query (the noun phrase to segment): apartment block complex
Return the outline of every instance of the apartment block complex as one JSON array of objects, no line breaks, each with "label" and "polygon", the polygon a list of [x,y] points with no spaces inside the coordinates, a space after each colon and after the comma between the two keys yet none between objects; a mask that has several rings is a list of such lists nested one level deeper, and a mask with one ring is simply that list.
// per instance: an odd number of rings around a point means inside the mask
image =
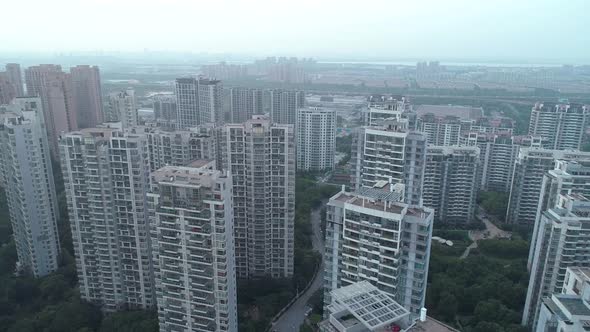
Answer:
[{"label": "apartment block complex", "polygon": [[227,124],[219,129],[219,143],[220,169],[230,171],[233,177],[234,223],[237,275],[242,278],[263,276],[278,277],[290,277],[293,273],[294,238],[295,188],[295,156],[294,129],[292,125],[274,124],[267,118],[259,116],[240,124]]},{"label": "apartment block complex", "polygon": [[217,332],[226,331],[237,332],[237,312],[236,279],[234,261],[232,190],[231,176],[224,172],[214,170],[215,162],[195,161],[186,167],[166,166],[152,173],[152,187],[150,217],[159,324],[161,332],[184,331],[210,331]]},{"label": "apartment block complex", "polygon": [[544,173],[554,168],[556,160],[573,161],[590,158],[590,153],[571,150],[551,150],[539,148],[521,148],[515,163],[514,173],[511,188],[506,220],[509,223],[527,226],[533,228],[539,204],[539,195],[541,191]]},{"label": "apartment block complex", "polygon": [[58,269],[58,258],[60,251],[60,245],[57,227],[58,211],[49,146],[46,134],[41,99],[35,98],[16,98],[15,104],[0,106],[0,164],[3,175],[3,184],[6,195],[9,213],[18,260],[18,267],[21,272],[37,277],[42,277]]},{"label": "apartment block complex", "polygon": [[5,72],[7,76],[8,81],[14,86],[17,97],[21,97],[25,96],[24,88],[21,69],[20,65],[16,63],[7,63],[5,66]]},{"label": "apartment block complex", "polygon": [[372,188],[364,187],[353,193],[342,191],[332,197],[327,206],[327,215],[324,284],[324,306],[332,304],[331,291],[361,281],[368,281],[380,290],[390,295],[401,305],[413,315],[418,315],[424,304],[426,288],[434,211],[429,208],[401,203],[404,196],[402,184],[392,184],[382,180]]},{"label": "apartment block complex", "polygon": [[532,325],[534,330],[538,321],[542,299],[550,296],[555,293],[561,293],[564,286],[567,267],[590,267],[590,208],[590,201],[585,197],[576,193],[560,195],[557,206],[542,213],[539,222],[533,255],[529,281],[522,323],[526,325]]},{"label": "apartment block complex", "polygon": [[60,140],[62,167],[79,282],[81,298],[98,305],[105,311],[113,311],[125,308],[134,309],[145,309],[154,307],[156,302],[154,283],[150,232],[148,220],[147,198],[150,170],[148,155],[148,141],[145,134],[104,127],[105,128],[90,128],[66,134]]},{"label": "apartment block complex", "polygon": [[316,171],[333,169],[335,161],[336,121],[336,112],[332,110],[315,107],[308,107],[297,110],[296,138],[297,148],[297,169],[305,171]]},{"label": "apartment block complex", "polygon": [[424,205],[434,209],[435,213],[434,220],[439,223],[468,223],[473,221],[476,205],[477,193],[479,189],[478,175],[480,149],[477,147],[427,146],[426,151],[426,156],[423,186],[422,191],[422,201]]},{"label": "apartment block complex", "polygon": [[570,104],[552,104],[536,103],[532,109],[529,126],[529,135],[541,136],[544,140],[544,147],[548,149],[564,150],[565,149],[580,149],[583,137],[588,124],[590,113],[590,108],[588,105]]}]

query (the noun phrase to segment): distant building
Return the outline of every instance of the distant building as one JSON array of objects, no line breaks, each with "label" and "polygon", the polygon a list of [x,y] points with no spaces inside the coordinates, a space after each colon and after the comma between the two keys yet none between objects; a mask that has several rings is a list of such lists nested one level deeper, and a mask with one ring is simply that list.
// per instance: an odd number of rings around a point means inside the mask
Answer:
[{"label": "distant building", "polygon": [[474,221],[477,194],[479,189],[478,177],[479,159],[480,150],[476,147],[427,146],[426,151],[426,156],[424,176],[424,181],[422,187],[422,203],[427,207],[434,209],[435,213],[434,218],[436,223],[469,223]]},{"label": "distant building", "polygon": [[543,176],[546,172],[554,168],[556,160],[573,161],[590,158],[590,153],[571,150],[551,150],[539,148],[521,148],[515,163],[506,218],[507,223],[526,226],[532,228],[534,224],[539,205],[539,195],[541,191]]},{"label": "distant building", "polygon": [[335,159],[336,121],[336,112],[333,110],[314,107],[301,108],[297,112],[296,136],[297,150],[297,169],[301,171],[311,171],[330,170],[334,168]]},{"label": "distant building", "polygon": [[583,138],[589,121],[590,109],[589,105],[567,104],[550,104],[536,103],[532,109],[529,127],[529,135],[541,136],[544,140],[544,147],[550,149],[562,150],[567,149],[580,149]]},{"label": "distant building", "polygon": [[77,120],[76,107],[71,75],[63,72],[61,66],[57,65],[44,64],[30,67],[25,70],[25,79],[27,87],[27,94],[31,96],[38,96],[42,99],[46,127],[51,151],[53,156],[58,156],[58,141],[61,134],[78,129]]},{"label": "distant building", "polygon": [[548,297],[543,298],[535,332],[557,331],[578,332],[584,332],[588,331],[590,324],[590,270],[586,267],[568,267],[566,271],[564,285],[561,293],[555,293]]},{"label": "distant building", "polygon": [[294,130],[293,125],[275,124],[265,117],[258,116],[241,124],[227,124],[219,128],[218,142],[219,150],[220,168],[231,172],[233,180],[234,227],[236,255],[236,270],[239,278],[271,277],[276,278],[292,277],[293,273],[294,245],[295,185],[295,153]]},{"label": "distant building", "polygon": [[506,192],[510,191],[513,175],[515,162],[521,147],[541,147],[541,137],[519,136],[513,136],[508,132],[483,132],[471,131],[463,134],[460,140],[460,146],[476,146],[480,148],[480,161],[479,176],[480,190],[489,191]]},{"label": "distant building", "polygon": [[227,88],[227,97],[229,117],[229,121],[232,123],[242,123],[252,118],[253,115],[258,114],[263,114],[263,90],[239,87],[233,87],[231,88]]},{"label": "distant building", "polygon": [[226,80],[238,80],[246,78],[248,74],[248,69],[246,65],[234,64],[228,64],[225,62],[219,62],[221,63],[210,65],[201,65],[201,72],[204,76],[225,81]]},{"label": "distant building", "polygon": [[22,272],[37,277],[45,276],[57,270],[60,247],[57,223],[59,213],[53,176],[53,171],[49,151],[49,144],[46,134],[41,100],[36,97],[16,98],[15,104],[0,106],[0,164],[3,175],[3,185],[6,196],[11,225],[18,259],[18,269]]},{"label": "distant building", "polygon": [[6,72],[0,72],[0,105],[10,104],[14,99],[17,95],[16,88],[10,80]]},{"label": "distant building", "polygon": [[139,121],[138,114],[138,110],[135,96],[135,92],[131,87],[123,91],[110,94],[108,98],[108,107],[109,121],[114,122],[121,122],[123,128],[128,128],[137,126]]},{"label": "distant building", "polygon": [[557,293],[561,293],[566,279],[566,268],[571,267],[588,267],[590,263],[590,253],[587,249],[587,244],[590,240],[590,201],[584,196],[577,194],[560,195],[556,207],[550,208],[541,214],[533,254],[527,293],[522,321],[523,325],[531,325],[536,330],[543,299]]},{"label": "distant building", "polygon": [[166,130],[175,130],[177,123],[177,105],[176,96],[172,95],[158,95],[153,98],[153,103],[154,119],[157,126],[162,128]]},{"label": "distant building", "polygon": [[273,123],[286,124],[296,125],[296,113],[298,109],[305,107],[305,95],[303,91],[285,90],[275,89],[277,90],[269,90],[265,91],[270,105],[270,116]]},{"label": "distant building", "polygon": [[178,129],[184,129],[196,126],[200,123],[199,110],[198,81],[194,78],[177,78],[175,82],[175,92],[177,100],[177,115],[176,117]]},{"label": "distant building", "polygon": [[215,162],[196,161],[186,166],[166,166],[152,173],[152,187],[150,215],[151,241],[153,247],[154,267],[160,331],[170,332],[177,331],[223,331],[234,332],[238,331],[236,275],[234,253],[232,188],[231,177],[227,173],[215,170]]},{"label": "distant building", "polygon": [[199,120],[198,124],[206,124],[210,123],[219,125],[224,123],[224,119],[222,101],[222,97],[223,89],[221,81],[217,80],[203,79],[198,79],[198,104]]},{"label": "distant building", "polygon": [[402,184],[392,184],[385,181],[381,181],[372,188],[361,188],[353,193],[342,191],[332,197],[327,206],[327,213],[324,284],[324,308],[333,303],[332,291],[360,281],[368,281],[391,297],[414,316],[418,316],[425,300],[434,210],[419,206],[400,203],[404,196]]},{"label": "distant building", "polygon": [[99,69],[97,66],[80,65],[70,69],[70,74],[72,78],[72,82],[77,118],[77,123],[79,128],[86,128],[95,127],[104,122],[103,105],[101,85]]},{"label": "distant building", "polygon": [[332,302],[327,306],[326,319],[318,324],[321,332],[382,332],[387,331],[410,332],[456,332],[458,331],[438,321],[426,316],[426,309],[422,309],[419,318],[411,317],[409,312],[393,299],[391,295],[380,290],[367,281],[362,281],[331,291]]},{"label": "distant building", "polygon": [[14,63],[7,63],[5,66],[5,72],[7,76],[9,82],[14,86],[17,97],[21,97],[25,96],[21,70],[20,64]]}]

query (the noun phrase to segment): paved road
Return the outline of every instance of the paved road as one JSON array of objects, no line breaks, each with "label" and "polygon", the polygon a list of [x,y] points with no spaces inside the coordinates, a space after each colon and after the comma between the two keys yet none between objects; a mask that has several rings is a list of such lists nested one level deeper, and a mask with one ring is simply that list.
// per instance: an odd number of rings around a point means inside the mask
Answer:
[{"label": "paved road", "polygon": [[[306,304],[315,291],[322,287],[323,281],[323,271],[324,267],[322,254],[322,260],[319,271],[310,288],[285,312],[282,316],[278,318],[271,331],[286,332],[298,332],[300,325],[305,321],[305,316]],[[321,228],[321,220],[320,211],[325,202],[322,202],[322,205],[317,209],[312,211],[311,218],[313,233],[312,241],[314,250],[320,253],[323,253],[324,247],[324,237]]]}]

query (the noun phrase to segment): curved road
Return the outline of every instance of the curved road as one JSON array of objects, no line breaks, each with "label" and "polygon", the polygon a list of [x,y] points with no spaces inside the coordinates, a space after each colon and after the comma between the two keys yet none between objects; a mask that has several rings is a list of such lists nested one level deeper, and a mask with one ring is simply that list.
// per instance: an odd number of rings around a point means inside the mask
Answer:
[{"label": "curved road", "polygon": [[311,285],[305,293],[301,295],[293,305],[284,313],[276,321],[273,325],[271,331],[284,332],[298,332],[300,325],[304,323],[306,306],[308,301],[315,291],[321,288],[323,284],[324,266],[323,258],[324,244],[324,237],[321,228],[321,217],[320,212],[325,203],[323,201],[319,208],[313,210],[311,214],[311,219],[313,234],[312,241],[313,249],[321,254],[321,263],[317,274]]}]

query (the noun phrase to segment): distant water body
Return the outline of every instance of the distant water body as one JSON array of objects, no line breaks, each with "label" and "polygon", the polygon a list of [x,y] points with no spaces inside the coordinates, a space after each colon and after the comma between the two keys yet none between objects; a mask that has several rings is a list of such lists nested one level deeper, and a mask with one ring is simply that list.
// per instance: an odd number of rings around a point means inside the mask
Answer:
[{"label": "distant water body", "polygon": [[[549,63],[509,63],[487,62],[446,62],[440,61],[440,66],[459,67],[531,67],[561,67],[563,64]],[[340,64],[373,65],[379,65],[384,66],[389,65],[412,66],[416,66],[417,61],[318,61],[318,63],[323,64]]]}]

